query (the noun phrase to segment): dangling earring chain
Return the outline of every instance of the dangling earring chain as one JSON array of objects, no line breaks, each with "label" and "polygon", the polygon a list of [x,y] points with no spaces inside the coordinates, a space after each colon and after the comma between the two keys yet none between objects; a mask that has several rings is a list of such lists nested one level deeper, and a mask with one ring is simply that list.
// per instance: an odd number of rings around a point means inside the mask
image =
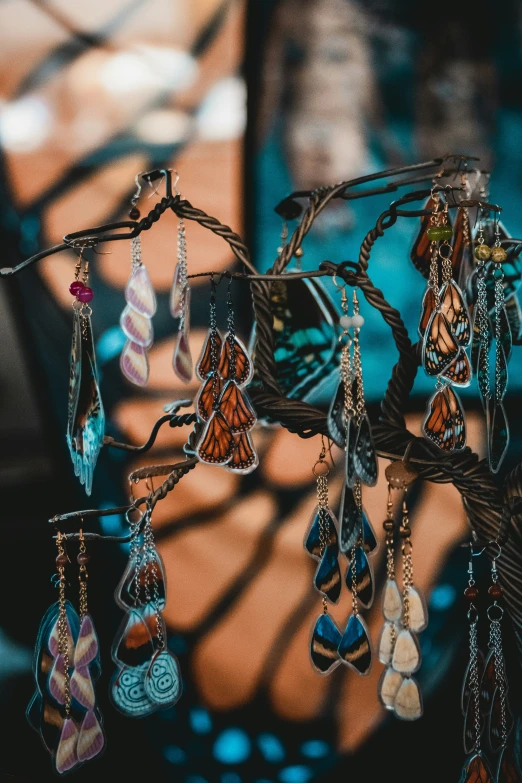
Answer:
[{"label": "dangling earring chain", "polygon": [[59,576],[59,605],[58,628],[58,650],[63,660],[64,668],[63,675],[64,679],[63,690],[63,701],[65,713],[65,719],[70,718],[71,704],[70,677],[69,642],[68,627],[65,592],[66,581],[65,576],[65,564],[68,560],[62,541],[62,534],[58,530],[56,542],[57,541],[58,556],[56,560]]}]

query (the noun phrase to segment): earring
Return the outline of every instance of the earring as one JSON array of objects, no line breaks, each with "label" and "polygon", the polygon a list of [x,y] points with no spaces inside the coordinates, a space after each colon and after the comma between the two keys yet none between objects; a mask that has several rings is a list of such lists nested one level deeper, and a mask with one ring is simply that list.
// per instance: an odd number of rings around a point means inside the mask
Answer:
[{"label": "earring", "polygon": [[248,474],[258,466],[258,458],[249,433],[256,423],[256,414],[244,388],[251,380],[253,373],[253,363],[244,346],[236,335],[230,281],[227,296],[228,311],[227,318],[227,332],[223,341],[217,329],[214,279],[211,279],[210,318],[209,331],[195,372],[203,383],[196,398],[196,411],[200,421],[205,425],[196,449],[197,459],[206,464],[223,465],[230,471],[241,474]]},{"label": "earring", "polygon": [[147,507],[143,529],[140,534],[142,519],[131,525],[132,541],[128,565],[116,590],[115,597],[116,603],[126,612],[112,646],[112,658],[118,668],[112,678],[110,692],[113,703],[118,710],[129,717],[141,717],[174,705],[181,696],[182,686],[177,658],[167,649],[165,624],[162,613],[166,600],[165,572],[161,558],[155,547],[151,519],[151,509]]},{"label": "earring", "polygon": [[[379,681],[378,694],[385,709],[393,710],[396,716],[404,720],[416,720],[423,715],[422,698],[419,687],[411,675],[420,668],[421,657],[417,634],[426,628],[428,620],[425,600],[420,590],[414,586],[413,579],[412,548],[406,495],[408,487],[418,475],[406,461],[392,462],[386,469],[388,488],[387,515],[383,525],[385,533],[387,579],[384,590],[383,605],[384,622],[379,641],[379,659],[386,667]],[[402,539],[403,582],[401,595],[396,579],[394,544],[395,523],[393,517],[392,489],[403,491],[402,519],[399,532]]]},{"label": "earring", "polygon": [[484,781],[490,783],[493,779],[488,762],[481,749],[481,741],[483,726],[481,704],[481,679],[484,668],[484,660],[478,645],[478,625],[479,615],[474,602],[478,597],[479,592],[475,585],[473,574],[473,559],[475,555],[470,544],[470,559],[468,569],[468,585],[463,594],[469,602],[469,607],[467,615],[469,623],[469,662],[464,679],[462,694],[462,710],[465,717],[464,726],[464,751],[468,757],[465,762],[462,772],[461,783],[474,783],[478,781]]},{"label": "earring", "polygon": [[493,600],[487,612],[490,623],[489,644],[489,652],[485,665],[481,688],[481,692],[484,708],[489,709],[488,724],[489,743],[493,754],[500,752],[499,769],[502,764],[504,754],[509,755],[507,748],[508,738],[513,728],[513,720],[508,701],[508,684],[503,649],[501,625],[504,613],[503,609],[497,601],[502,598],[502,589],[498,581],[497,560],[501,553],[500,545],[496,544],[498,550],[492,561],[491,570],[491,584],[488,590],[488,594]]},{"label": "earring", "polygon": [[[99,646],[91,619],[87,612],[86,588],[80,587],[80,610],[83,614],[81,619],[65,596],[66,584],[65,567],[69,560],[64,547],[64,538],[59,531],[56,538],[58,554],[56,560],[58,572],[57,583],[59,591],[59,600],[49,608],[41,621],[35,648],[34,670],[36,682],[36,691],[28,707],[26,715],[30,725],[40,733],[45,746],[52,757],[54,766],[58,774],[62,774],[95,757],[103,750],[105,743],[100,713],[97,708],[93,684],[100,674]],[[85,549],[79,548],[85,566]],[[80,575],[80,584],[84,579]]]},{"label": "earring", "polygon": [[[509,442],[509,427],[503,403],[507,387],[508,374],[507,367],[510,358],[512,345],[512,335],[504,299],[504,273],[502,265],[507,259],[507,253],[500,243],[500,231],[498,218],[495,222],[495,245],[491,248],[484,242],[483,223],[481,218],[479,225],[478,242],[474,252],[478,262],[477,271],[477,300],[474,327],[474,348],[473,353],[477,372],[479,391],[486,416],[489,466],[494,474],[498,471],[506,453]],[[486,264],[489,260],[492,265],[491,283],[493,290],[493,327],[491,335],[490,326],[488,295],[488,269]],[[491,390],[489,353],[492,336],[495,340],[495,362],[493,387]]]},{"label": "earring", "polygon": [[[452,247],[449,243],[453,234],[447,218],[447,203],[444,209],[431,216],[436,222],[427,229],[426,234],[430,238],[432,254],[427,292],[424,297],[419,330],[422,337],[422,363],[426,373],[431,377],[437,377],[436,391],[428,402],[427,411],[422,427],[423,434],[439,448],[448,453],[464,449],[466,441],[465,419],[461,403],[452,386],[468,386],[471,380],[471,366],[465,350],[471,340],[471,328],[469,314],[462,292],[452,276]],[[439,288],[439,277],[442,284]]]},{"label": "earring", "polygon": [[[120,357],[120,365],[122,373],[131,383],[143,387],[147,385],[149,378],[149,367],[148,352],[153,342],[153,328],[151,320],[157,310],[156,297],[147,270],[142,261],[141,254],[141,236],[139,234],[131,239],[131,274],[125,289],[125,297],[126,305],[120,317],[120,325],[127,339]],[[132,205],[129,215],[133,219],[138,219],[141,215],[136,205],[141,191],[138,174],[136,178],[137,189],[131,201]]]},{"label": "earring", "polygon": [[75,278],[69,289],[76,300],[73,304],[73,333],[71,350],[68,401],[68,418],[66,438],[73,464],[75,474],[85,487],[86,494],[91,495],[93,475],[99,453],[103,444],[105,428],[105,415],[101,397],[92,331],[90,303],[94,295],[92,290],[88,285],[88,261],[86,261],[82,272],[82,251],[81,249],[75,272]]},{"label": "earring", "polygon": [[[184,218],[180,218],[178,222],[177,260],[170,296],[170,311],[173,318],[179,318],[178,332],[173,359],[173,367],[176,374],[184,383],[189,383],[193,375],[192,360],[189,343],[190,323],[190,306],[191,290],[188,283],[187,256]],[[180,194],[176,186],[176,194]]]},{"label": "earring", "polygon": [[314,510],[304,542],[305,549],[319,563],[314,578],[314,587],[322,594],[323,612],[315,622],[310,645],[310,654],[313,667],[319,674],[329,674],[341,661],[337,651],[342,637],[339,629],[328,613],[328,602],[337,603],[341,593],[341,575],[338,560],[339,549],[338,544],[337,524],[333,513],[329,507],[328,492],[328,475],[331,468],[325,458],[325,450],[324,443],[319,457],[312,470],[316,479],[318,504]]}]

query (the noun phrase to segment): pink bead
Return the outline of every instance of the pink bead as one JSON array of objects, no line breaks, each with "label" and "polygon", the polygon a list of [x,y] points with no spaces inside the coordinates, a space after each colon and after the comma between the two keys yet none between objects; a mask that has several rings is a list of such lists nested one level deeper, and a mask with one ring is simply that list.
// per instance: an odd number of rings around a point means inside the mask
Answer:
[{"label": "pink bead", "polygon": [[90,287],[84,286],[77,295],[78,301],[85,303],[92,301],[94,294],[93,290]]},{"label": "pink bead", "polygon": [[78,296],[79,292],[84,288],[84,284],[80,281],[79,280],[75,280],[70,284],[69,289],[70,293],[74,296]]}]

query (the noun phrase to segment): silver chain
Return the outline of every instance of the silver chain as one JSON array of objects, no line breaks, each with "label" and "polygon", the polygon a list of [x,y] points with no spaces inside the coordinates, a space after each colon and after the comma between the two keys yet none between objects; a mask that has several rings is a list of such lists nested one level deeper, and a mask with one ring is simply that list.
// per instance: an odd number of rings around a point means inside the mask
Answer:
[{"label": "silver chain", "polygon": [[470,676],[469,681],[470,693],[470,697],[473,701],[475,740],[475,754],[480,752],[481,727],[480,708],[479,670],[478,669],[478,650],[477,627],[478,619],[470,620],[469,638],[470,650]]},{"label": "silver chain", "polygon": [[495,264],[494,270],[495,282],[494,290],[495,300],[495,337],[496,341],[495,348],[495,399],[501,402],[502,390],[501,392],[502,382],[502,367],[504,363],[501,328],[501,314],[504,303],[504,288],[503,284],[504,274],[501,264]]},{"label": "silver chain", "polygon": [[[144,531],[144,544],[146,567],[146,595],[147,603],[152,603],[156,618],[158,646],[161,651],[165,646],[165,641],[163,631],[163,622],[160,607],[157,566],[157,555],[154,540],[154,536],[151,521],[151,511],[147,510],[147,519]],[[150,591],[152,586],[152,596]]]},{"label": "silver chain", "polygon": [[507,731],[506,708],[506,682],[505,665],[502,644],[502,637],[500,620],[495,619],[491,621],[490,628],[490,640],[489,642],[494,654],[495,677],[497,686],[499,691],[500,711],[501,725],[501,738],[502,746],[506,745],[508,733]]},{"label": "silver chain", "polygon": [[490,399],[489,357],[489,330],[486,281],[485,282],[486,270],[484,261],[479,261],[478,266],[477,301],[477,312],[476,316],[478,320],[479,338],[480,353],[479,356],[479,381],[480,391],[482,396],[486,402]]},{"label": "silver chain", "polygon": [[177,258],[179,269],[179,281],[181,292],[181,313],[179,325],[179,331],[183,331],[185,326],[186,312],[186,302],[188,285],[187,268],[187,254],[186,245],[185,224],[183,219],[180,219],[178,225],[177,252]]},{"label": "silver chain", "polygon": [[141,259],[141,236],[139,235],[132,238],[131,243],[131,258],[132,270],[136,269],[142,262]]}]

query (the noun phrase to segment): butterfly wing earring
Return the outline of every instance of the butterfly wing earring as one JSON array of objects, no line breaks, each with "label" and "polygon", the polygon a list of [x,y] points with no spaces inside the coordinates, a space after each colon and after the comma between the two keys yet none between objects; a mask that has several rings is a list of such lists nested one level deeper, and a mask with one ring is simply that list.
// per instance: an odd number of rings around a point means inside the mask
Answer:
[{"label": "butterfly wing earring", "polygon": [[[152,320],[157,308],[156,297],[146,268],[142,261],[141,252],[141,236],[139,234],[131,239],[131,274],[125,289],[125,297],[126,305],[120,317],[120,325],[127,339],[120,357],[120,365],[123,375],[133,384],[143,387],[147,385],[149,378],[149,367],[148,352],[153,342],[153,331]],[[132,206],[129,215],[132,219],[139,219],[140,213],[136,205],[141,192],[139,173],[136,177],[136,185],[137,189],[132,199]]]},{"label": "butterfly wing earring", "polygon": [[75,279],[71,284],[69,290],[75,298],[73,305],[73,333],[70,360],[70,368],[68,402],[68,418],[66,438],[73,464],[75,474],[84,486],[87,495],[91,495],[94,470],[103,443],[105,431],[105,415],[101,397],[92,330],[91,318],[92,310],[90,304],[94,296],[92,289],[87,285],[89,264],[86,260],[82,271],[82,259],[83,249],[81,249],[75,272]]}]

